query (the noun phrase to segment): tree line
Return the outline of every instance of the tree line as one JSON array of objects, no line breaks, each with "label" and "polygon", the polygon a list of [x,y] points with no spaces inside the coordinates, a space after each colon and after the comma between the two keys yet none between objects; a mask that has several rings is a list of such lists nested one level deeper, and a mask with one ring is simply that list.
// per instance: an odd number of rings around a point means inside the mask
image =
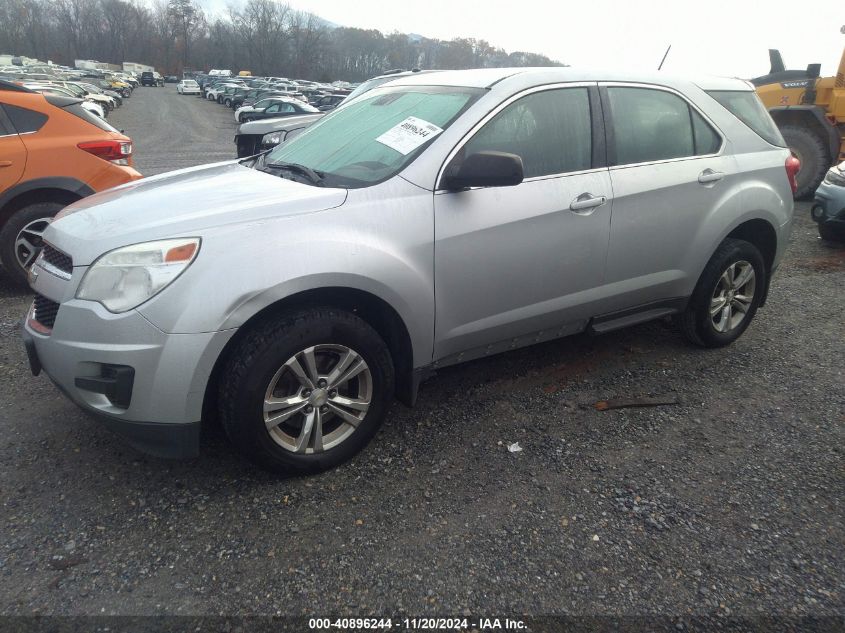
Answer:
[{"label": "tree line", "polygon": [[227,68],[234,71],[249,70],[258,75],[324,80],[360,81],[392,68],[453,69],[484,67],[562,65],[546,56],[528,52],[508,52],[483,40],[458,38],[447,41],[394,32],[387,35],[375,30],[331,26],[314,15],[273,0],[249,0],[230,6],[224,14],[207,14],[195,0],[156,0],[146,3],[119,0],[0,0],[0,52],[73,65],[74,59],[91,59],[119,64],[126,61],[150,64],[164,74],[179,74],[185,69]]}]

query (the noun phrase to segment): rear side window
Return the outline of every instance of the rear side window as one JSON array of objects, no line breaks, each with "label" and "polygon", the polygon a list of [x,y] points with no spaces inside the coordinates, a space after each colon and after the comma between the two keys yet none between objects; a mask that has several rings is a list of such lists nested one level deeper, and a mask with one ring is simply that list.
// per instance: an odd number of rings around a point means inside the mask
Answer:
[{"label": "rear side window", "polygon": [[7,104],[3,104],[4,110],[18,133],[20,134],[36,132],[41,129],[48,119],[48,116],[40,112],[35,111],[17,106]]},{"label": "rear side window", "polygon": [[721,137],[685,100],[670,92],[646,88],[610,87],[608,93],[611,108],[614,134],[615,164],[621,165],[706,155],[716,153],[721,145]]},{"label": "rear side window", "polygon": [[523,159],[524,175],[527,178],[585,170],[592,167],[592,133],[588,88],[567,88],[549,90],[530,94],[509,105],[491,119],[464,147],[465,155],[483,151],[501,151],[518,155]]},{"label": "rear side window", "polygon": [[755,92],[749,91],[708,91],[708,94],[749,127],[762,138],[771,144],[780,147],[786,147],[786,144],[780,132],[769,114]]}]

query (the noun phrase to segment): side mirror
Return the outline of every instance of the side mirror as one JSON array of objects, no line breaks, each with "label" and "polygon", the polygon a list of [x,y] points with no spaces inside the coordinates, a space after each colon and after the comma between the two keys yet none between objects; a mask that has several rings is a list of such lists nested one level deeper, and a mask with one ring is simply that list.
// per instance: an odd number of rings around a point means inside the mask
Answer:
[{"label": "side mirror", "polygon": [[462,161],[458,155],[447,167],[441,182],[441,187],[448,190],[458,190],[473,187],[495,187],[514,186],[519,184],[524,180],[522,158],[515,154],[492,151],[483,151],[466,156]]}]

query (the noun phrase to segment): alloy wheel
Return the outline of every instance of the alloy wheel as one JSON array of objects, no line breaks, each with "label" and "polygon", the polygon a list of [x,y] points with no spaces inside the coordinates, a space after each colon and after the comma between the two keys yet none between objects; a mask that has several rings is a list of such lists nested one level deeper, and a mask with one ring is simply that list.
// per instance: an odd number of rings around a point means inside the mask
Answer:
[{"label": "alloy wheel", "polygon": [[312,454],[330,450],[349,438],[364,419],[371,405],[373,393],[373,377],[370,369],[363,357],[351,348],[336,344],[321,344],[304,349],[287,360],[274,375],[265,393],[263,407],[264,420],[268,433],[276,444],[291,452],[303,454]]},{"label": "alloy wheel", "polygon": [[39,254],[42,249],[43,243],[43,232],[53,219],[49,217],[36,219],[30,222],[21,229],[18,234],[15,241],[15,255],[19,265],[25,270],[28,270]]},{"label": "alloy wheel", "polygon": [[714,328],[717,332],[726,333],[738,327],[744,321],[753,301],[756,288],[756,275],[752,264],[743,260],[731,264],[722,274],[716,284],[710,303],[710,317]]}]

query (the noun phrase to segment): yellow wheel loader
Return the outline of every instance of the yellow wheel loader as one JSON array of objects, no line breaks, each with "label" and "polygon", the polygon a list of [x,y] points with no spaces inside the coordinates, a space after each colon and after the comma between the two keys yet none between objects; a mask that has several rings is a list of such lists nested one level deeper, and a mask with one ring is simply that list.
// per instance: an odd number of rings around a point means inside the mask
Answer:
[{"label": "yellow wheel loader", "polygon": [[845,49],[835,77],[820,77],[820,64],[811,64],[804,70],[786,70],[779,50],[769,50],[771,68],[768,74],[751,80],[755,86],[758,94],[772,116],[792,152],[800,161],[801,167],[796,179],[798,187],[794,197],[801,198],[812,195],[832,164],[845,160]]}]

